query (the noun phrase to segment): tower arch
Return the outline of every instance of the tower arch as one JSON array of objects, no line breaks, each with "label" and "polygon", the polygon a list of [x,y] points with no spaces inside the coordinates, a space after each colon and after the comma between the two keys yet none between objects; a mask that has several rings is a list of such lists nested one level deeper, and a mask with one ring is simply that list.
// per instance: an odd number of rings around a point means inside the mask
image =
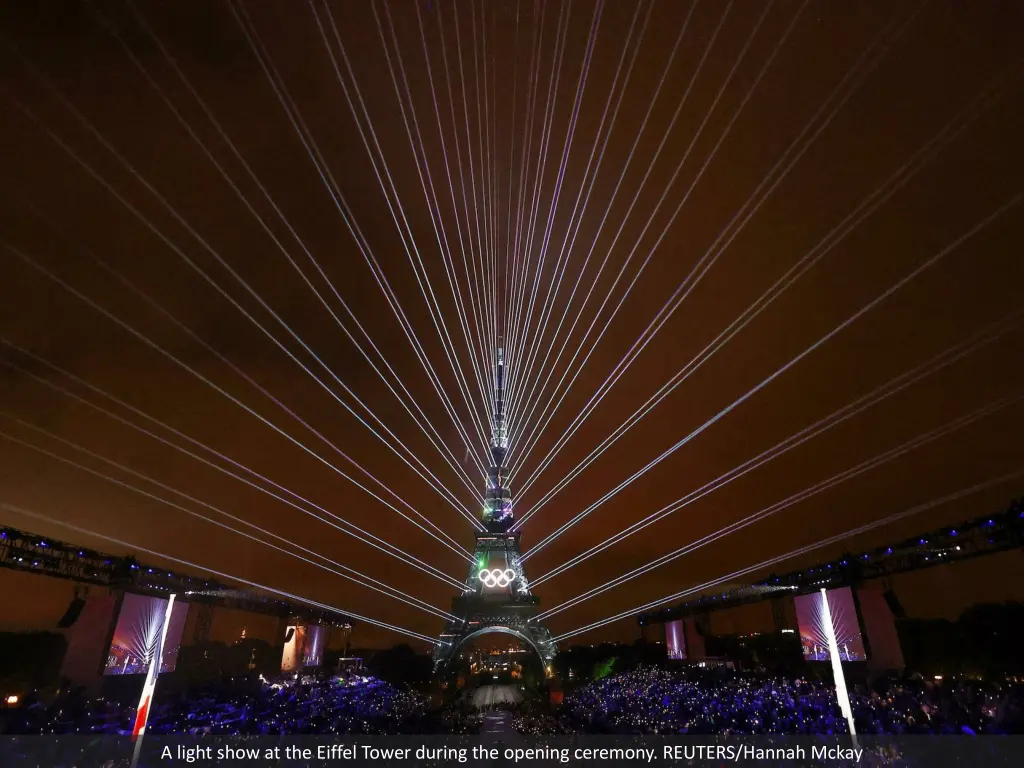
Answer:
[{"label": "tower arch", "polygon": [[546,669],[547,663],[541,649],[530,635],[507,626],[499,625],[493,625],[478,629],[463,636],[453,646],[450,653],[453,658],[459,651],[459,649],[481,636],[489,634],[505,634],[515,637],[529,647],[537,658],[542,668]]}]

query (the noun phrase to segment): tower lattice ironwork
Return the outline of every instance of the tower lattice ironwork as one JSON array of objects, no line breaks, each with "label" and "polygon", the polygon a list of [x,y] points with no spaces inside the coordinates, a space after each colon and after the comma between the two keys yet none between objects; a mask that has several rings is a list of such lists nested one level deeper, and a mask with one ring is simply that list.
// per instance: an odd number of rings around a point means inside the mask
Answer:
[{"label": "tower lattice ironwork", "polygon": [[463,644],[482,634],[497,632],[514,635],[535,650],[547,674],[557,650],[548,628],[533,619],[539,608],[539,600],[531,592],[521,558],[519,533],[510,531],[514,518],[510,493],[506,485],[506,456],[508,448],[504,404],[505,374],[503,352],[498,349],[494,387],[494,415],[490,454],[491,460],[486,479],[485,503],[482,515],[485,531],[476,533],[474,556],[462,594],[453,599],[451,613],[457,617],[446,624],[434,653],[435,671],[441,671],[449,664]]}]

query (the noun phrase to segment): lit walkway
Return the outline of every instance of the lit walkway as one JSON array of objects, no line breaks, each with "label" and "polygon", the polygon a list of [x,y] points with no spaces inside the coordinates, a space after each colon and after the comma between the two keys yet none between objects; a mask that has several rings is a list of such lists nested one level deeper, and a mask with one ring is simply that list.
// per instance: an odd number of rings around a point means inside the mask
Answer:
[{"label": "lit walkway", "polygon": [[472,691],[470,701],[477,708],[484,709],[507,703],[511,704],[520,703],[523,699],[519,686],[513,685],[489,685],[478,687]]},{"label": "lit walkway", "polygon": [[512,713],[508,711],[491,709],[494,706],[507,703],[512,704],[522,701],[522,695],[518,686],[512,685],[491,685],[478,687],[470,695],[470,701],[475,707],[489,710],[484,714],[481,732],[489,735],[510,734],[514,732]]}]

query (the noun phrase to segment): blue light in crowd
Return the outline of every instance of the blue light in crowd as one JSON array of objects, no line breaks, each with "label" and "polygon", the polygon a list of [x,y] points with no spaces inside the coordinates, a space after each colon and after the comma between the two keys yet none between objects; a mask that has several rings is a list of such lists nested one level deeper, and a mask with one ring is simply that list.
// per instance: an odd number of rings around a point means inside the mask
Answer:
[{"label": "blue light in crowd", "polygon": [[950,531],[950,535],[954,537],[958,536],[958,532],[954,529]]},{"label": "blue light in crowd", "polygon": [[921,545],[925,545],[927,543],[925,539],[921,538],[919,542]]},{"label": "blue light in crowd", "polygon": [[886,549],[886,554],[893,554],[893,549],[891,547]]}]

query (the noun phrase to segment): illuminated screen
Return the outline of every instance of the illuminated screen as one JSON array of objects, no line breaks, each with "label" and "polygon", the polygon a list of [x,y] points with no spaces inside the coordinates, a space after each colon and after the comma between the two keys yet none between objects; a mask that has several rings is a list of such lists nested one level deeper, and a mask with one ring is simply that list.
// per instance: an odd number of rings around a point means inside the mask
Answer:
[{"label": "illuminated screen", "polygon": [[[104,670],[105,675],[145,674],[160,638],[167,606],[167,599],[125,593],[121,606]],[[188,610],[188,604],[175,601],[171,614],[162,655],[160,672],[165,673],[174,671]]]},{"label": "illuminated screen", "polygon": [[687,658],[686,650],[685,631],[682,620],[676,620],[665,624],[666,642],[667,655],[669,659],[683,660]]},{"label": "illuminated screen", "polygon": [[282,657],[282,673],[289,673],[297,670],[300,666],[301,656],[305,641],[305,636],[306,626],[300,626],[292,625],[287,627],[286,634],[286,640]]},{"label": "illuminated screen", "polygon": [[327,632],[325,627],[317,625],[307,627],[305,635],[305,640],[303,650],[303,666],[308,667],[317,667],[321,665],[323,658],[323,653],[326,640]]},{"label": "illuminated screen", "polygon": [[328,632],[327,628],[319,625],[295,625],[287,627],[286,636],[286,641],[282,657],[282,673],[288,673],[297,671],[304,667],[317,667],[322,664],[324,649],[326,644]]},{"label": "illuminated screen", "polygon": [[[865,661],[866,653],[854,603],[852,590],[848,587],[838,588],[825,592],[841,661]],[[825,612],[821,592],[796,597],[794,603],[804,658],[809,661],[830,661]]]}]

